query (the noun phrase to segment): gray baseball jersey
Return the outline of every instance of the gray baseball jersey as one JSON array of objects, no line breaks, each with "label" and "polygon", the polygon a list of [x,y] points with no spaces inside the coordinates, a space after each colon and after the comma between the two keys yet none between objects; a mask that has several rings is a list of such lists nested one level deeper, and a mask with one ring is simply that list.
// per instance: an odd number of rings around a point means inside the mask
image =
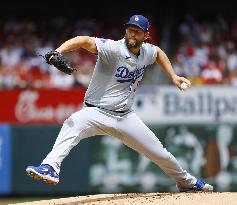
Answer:
[{"label": "gray baseball jersey", "polygon": [[[75,146],[83,139],[87,137],[99,135],[107,135],[115,137],[120,140],[129,147],[146,156],[156,164],[169,176],[175,179],[176,183],[179,188],[193,187],[197,180],[196,178],[183,169],[173,155],[166,150],[155,135],[130,108],[132,106],[134,94],[140,80],[141,80],[147,65],[154,63],[157,55],[156,47],[145,42],[141,47],[140,54],[137,58],[127,48],[124,39],[117,41],[101,39],[95,38],[98,54],[98,59],[95,68],[94,73],[85,97],[85,102],[98,106],[96,107],[84,106],[82,109],[74,113],[64,122],[63,126],[51,151],[43,161],[42,164],[48,164],[52,166],[59,175],[62,160],[69,154],[71,149]],[[109,112],[102,110],[105,109],[115,111],[129,111],[124,113],[120,116],[114,115],[108,115]]]},{"label": "gray baseball jersey", "polygon": [[141,47],[139,56],[138,57],[129,51],[125,43],[125,39],[120,40],[116,41],[108,39],[94,38],[95,40],[98,52],[98,57],[90,84],[86,93],[85,98],[86,102],[105,109],[115,111],[126,111],[130,109],[133,103],[134,94],[138,85],[142,78],[146,67],[147,66],[154,63],[156,59],[157,54],[157,50],[155,46],[151,44],[147,43],[143,43]]}]

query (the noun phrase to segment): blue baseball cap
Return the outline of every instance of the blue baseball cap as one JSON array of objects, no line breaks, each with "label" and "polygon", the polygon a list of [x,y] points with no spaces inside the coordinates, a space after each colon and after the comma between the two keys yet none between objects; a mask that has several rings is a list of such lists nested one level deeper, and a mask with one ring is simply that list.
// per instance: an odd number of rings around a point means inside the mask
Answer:
[{"label": "blue baseball cap", "polygon": [[129,20],[128,22],[124,24],[125,26],[129,25],[133,25],[137,26],[143,30],[145,32],[147,32],[149,28],[149,22],[147,18],[141,15],[133,15]]}]

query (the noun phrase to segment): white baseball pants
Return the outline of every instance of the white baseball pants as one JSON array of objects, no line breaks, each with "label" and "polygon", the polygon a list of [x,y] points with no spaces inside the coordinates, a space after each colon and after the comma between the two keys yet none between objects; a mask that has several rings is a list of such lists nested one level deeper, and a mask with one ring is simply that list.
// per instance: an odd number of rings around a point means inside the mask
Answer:
[{"label": "white baseball pants", "polygon": [[123,116],[115,116],[95,107],[85,107],[71,115],[64,123],[54,145],[52,150],[43,161],[42,164],[48,164],[52,166],[59,175],[61,164],[65,157],[69,154],[70,150],[80,142],[84,138],[97,135],[109,135],[115,137],[123,142],[124,144],[149,158],[153,162],[161,168],[165,173],[176,181],[178,187],[186,188],[191,187],[196,183],[196,178],[185,171],[171,153],[164,148],[160,141],[155,135],[142,121],[133,111]]}]

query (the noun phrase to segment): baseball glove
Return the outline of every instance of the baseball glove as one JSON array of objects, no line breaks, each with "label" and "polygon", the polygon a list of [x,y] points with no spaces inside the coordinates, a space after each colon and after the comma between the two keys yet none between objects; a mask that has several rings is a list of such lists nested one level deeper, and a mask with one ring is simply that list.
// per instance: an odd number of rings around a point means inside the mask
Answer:
[{"label": "baseball glove", "polygon": [[66,61],[62,54],[57,51],[49,51],[49,52],[45,54],[44,58],[48,64],[53,65],[59,70],[69,75],[71,75],[73,71],[77,70],[73,68],[72,68],[70,64]]}]

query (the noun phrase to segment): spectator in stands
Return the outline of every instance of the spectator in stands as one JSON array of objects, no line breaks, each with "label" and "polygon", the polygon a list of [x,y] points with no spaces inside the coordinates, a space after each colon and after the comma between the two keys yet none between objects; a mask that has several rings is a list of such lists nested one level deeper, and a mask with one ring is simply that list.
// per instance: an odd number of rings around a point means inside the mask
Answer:
[{"label": "spectator in stands", "polygon": [[[202,84],[206,85],[209,84],[221,84],[236,85],[237,73],[237,53],[236,46],[237,32],[236,19],[232,22],[228,23],[226,19],[219,15],[214,22],[207,19],[203,21],[197,21],[190,13],[179,26],[180,40],[177,50],[174,65],[175,68],[184,72],[186,77],[192,80],[193,85]],[[180,58],[183,61],[180,63]]]}]

